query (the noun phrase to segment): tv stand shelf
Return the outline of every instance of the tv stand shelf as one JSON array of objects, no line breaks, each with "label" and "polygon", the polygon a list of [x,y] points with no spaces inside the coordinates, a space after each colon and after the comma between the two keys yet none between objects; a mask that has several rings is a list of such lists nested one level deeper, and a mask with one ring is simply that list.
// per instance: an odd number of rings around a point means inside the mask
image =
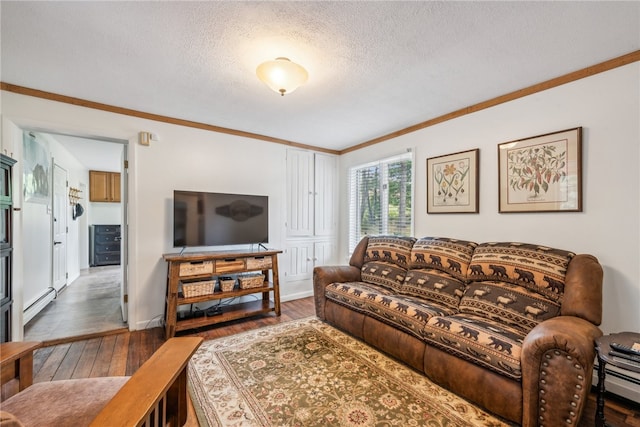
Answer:
[{"label": "tv stand shelf", "polygon": [[[178,254],[174,253],[163,255],[163,259],[168,263],[168,271],[165,310],[165,336],[168,340],[177,332],[273,312],[278,316],[281,314],[277,255],[283,251],[266,250],[257,252],[233,251],[216,251]],[[185,297],[180,289],[182,284],[190,284],[202,282],[219,282],[220,277],[241,275],[254,272],[264,274],[264,285],[241,290],[237,283],[231,291],[221,291],[219,285],[211,285],[214,292],[196,296]],[[220,304],[222,311],[214,315],[178,320],[178,306],[245,296],[260,294],[262,298],[252,301],[230,304]],[[269,298],[273,293],[273,299]]]}]

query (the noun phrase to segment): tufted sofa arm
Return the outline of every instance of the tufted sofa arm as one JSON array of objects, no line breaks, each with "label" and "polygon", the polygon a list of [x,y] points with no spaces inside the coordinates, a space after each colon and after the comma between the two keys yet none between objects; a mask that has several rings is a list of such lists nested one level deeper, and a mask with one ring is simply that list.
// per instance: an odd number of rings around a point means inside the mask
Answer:
[{"label": "tufted sofa arm", "polygon": [[347,282],[360,281],[361,277],[361,272],[359,268],[354,266],[319,266],[314,268],[313,273],[314,298],[316,314],[321,320],[325,320],[325,315],[324,311],[325,305],[325,287],[331,283],[340,282]]},{"label": "tufted sofa arm", "polygon": [[565,426],[577,425],[580,420],[576,417],[581,414],[590,390],[595,353],[594,340],[603,334],[598,327],[583,319],[572,316],[559,316],[543,322],[533,328],[525,338],[522,350],[523,427],[536,426]]}]

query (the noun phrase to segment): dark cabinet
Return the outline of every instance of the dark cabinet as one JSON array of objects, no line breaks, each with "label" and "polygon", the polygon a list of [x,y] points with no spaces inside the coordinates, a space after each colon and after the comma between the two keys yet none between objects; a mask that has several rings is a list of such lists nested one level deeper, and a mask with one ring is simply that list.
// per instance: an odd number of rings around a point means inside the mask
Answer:
[{"label": "dark cabinet", "polygon": [[118,265],[121,261],[121,234],[120,225],[90,225],[90,266]]},{"label": "dark cabinet", "polygon": [[13,252],[12,241],[12,212],[13,208],[12,187],[12,169],[16,161],[10,157],[0,154],[0,342],[7,342],[11,340],[12,298],[12,256]]}]

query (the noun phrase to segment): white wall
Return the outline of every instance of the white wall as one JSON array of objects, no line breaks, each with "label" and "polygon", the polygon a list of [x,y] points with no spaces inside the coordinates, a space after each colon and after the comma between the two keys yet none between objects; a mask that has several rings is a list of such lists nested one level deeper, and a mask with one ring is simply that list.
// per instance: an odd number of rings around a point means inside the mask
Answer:
[{"label": "white wall", "polygon": [[[635,63],[437,125],[341,156],[341,206],[347,206],[347,172],[349,167],[402,152],[408,148],[415,149],[416,167],[415,204],[415,235],[454,237],[480,242],[505,240],[537,243],[597,256],[604,268],[604,308],[602,329],[606,332],[621,331],[640,331],[640,211],[639,207],[640,167],[640,63]],[[498,177],[497,144],[570,128],[583,126],[583,213],[498,213]],[[480,147],[480,214],[426,214],[426,158],[468,150]],[[346,258],[348,217],[344,209],[340,221],[343,239],[340,243],[342,259]]]},{"label": "white wall", "polygon": [[88,216],[91,220],[91,224],[105,225],[120,224],[121,222],[121,217],[122,207],[121,203],[93,202],[89,202],[87,210],[88,212]]},{"label": "white wall", "polygon": [[[37,301],[48,292],[51,284],[52,266],[51,253],[51,204],[46,204],[27,202],[22,205],[21,215],[23,223],[27,225],[23,230],[23,237],[24,253],[29,255],[23,258],[24,268],[23,306],[14,305],[14,309],[26,309]],[[14,250],[14,257],[18,256]],[[14,285],[14,293],[16,290]]]},{"label": "white wall", "polygon": [[[166,279],[166,264],[161,257],[163,253],[178,251],[172,247],[172,198],[174,189],[260,194],[268,195],[270,199],[270,247],[282,248],[284,231],[285,145],[267,143],[245,138],[183,127],[84,108],[2,91],[3,146],[16,145],[14,127],[32,128],[87,137],[100,137],[129,141],[129,231],[130,235],[129,316],[131,329],[137,329],[158,325],[151,320],[159,320],[163,316]],[[141,131],[151,131],[159,135],[160,141],[147,146],[137,144],[137,134]],[[16,283],[17,292],[21,292],[22,281]]]}]

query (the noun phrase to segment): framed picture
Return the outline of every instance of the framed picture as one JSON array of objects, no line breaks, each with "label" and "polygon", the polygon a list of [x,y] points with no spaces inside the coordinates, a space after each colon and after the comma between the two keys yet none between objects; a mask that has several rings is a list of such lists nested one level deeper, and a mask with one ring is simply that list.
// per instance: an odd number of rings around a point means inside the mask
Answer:
[{"label": "framed picture", "polygon": [[23,192],[25,202],[47,204],[51,204],[51,158],[49,152],[47,141],[37,139],[33,133],[26,131],[23,134]]},{"label": "framed picture", "polygon": [[561,211],[574,212],[582,211],[582,179],[581,175],[582,127],[557,132],[504,143],[498,144],[499,174],[499,212],[557,212]]},{"label": "framed picture", "polygon": [[427,213],[479,213],[479,177],[478,173],[479,165],[479,149],[471,150],[427,159]]}]

